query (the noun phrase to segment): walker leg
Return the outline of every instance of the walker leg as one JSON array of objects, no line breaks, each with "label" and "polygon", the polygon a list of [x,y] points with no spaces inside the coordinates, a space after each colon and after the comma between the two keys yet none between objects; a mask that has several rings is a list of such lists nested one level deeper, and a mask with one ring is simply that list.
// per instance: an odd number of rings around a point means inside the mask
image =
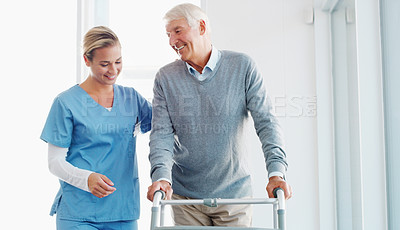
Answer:
[{"label": "walker leg", "polygon": [[286,225],[285,214],[285,210],[283,209],[279,209],[278,212],[279,229],[280,230],[286,230]]},{"label": "walker leg", "polygon": [[274,229],[278,229],[278,206],[279,205],[275,204],[273,206],[273,219]]},{"label": "walker leg", "polygon": [[160,216],[160,208],[158,207],[152,207],[152,211],[151,224],[150,229],[153,230],[157,227],[159,226]]},{"label": "walker leg", "polygon": [[165,209],[165,205],[161,205],[161,209],[160,222],[160,226],[164,226],[164,217]]}]

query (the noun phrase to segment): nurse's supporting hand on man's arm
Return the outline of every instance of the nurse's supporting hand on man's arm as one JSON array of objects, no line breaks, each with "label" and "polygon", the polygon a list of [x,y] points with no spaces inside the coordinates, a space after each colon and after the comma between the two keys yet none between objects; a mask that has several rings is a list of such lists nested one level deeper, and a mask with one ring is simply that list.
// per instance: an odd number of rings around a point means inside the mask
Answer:
[{"label": "nurse's supporting hand on man's arm", "polygon": [[108,178],[104,175],[97,173],[91,173],[88,179],[88,187],[92,194],[99,198],[102,198],[107,196],[113,193],[116,189],[114,186],[113,182]]}]

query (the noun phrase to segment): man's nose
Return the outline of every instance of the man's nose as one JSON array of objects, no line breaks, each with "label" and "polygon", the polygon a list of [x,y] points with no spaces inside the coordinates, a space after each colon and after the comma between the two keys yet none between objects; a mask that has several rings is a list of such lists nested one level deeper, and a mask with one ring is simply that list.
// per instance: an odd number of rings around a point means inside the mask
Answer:
[{"label": "man's nose", "polygon": [[169,42],[170,46],[174,47],[177,43],[178,39],[177,41],[176,36],[172,35],[169,37]]}]

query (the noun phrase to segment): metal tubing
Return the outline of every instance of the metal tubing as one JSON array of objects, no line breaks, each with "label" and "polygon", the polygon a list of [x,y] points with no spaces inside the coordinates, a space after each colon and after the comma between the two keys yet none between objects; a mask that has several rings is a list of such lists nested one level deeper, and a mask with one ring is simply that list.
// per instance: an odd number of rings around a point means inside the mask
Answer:
[{"label": "metal tubing", "polygon": [[163,197],[164,197],[164,193],[161,191],[156,191],[154,194],[153,201],[152,214],[151,221],[151,225],[150,229],[153,230],[157,227],[160,226],[160,203]]},{"label": "metal tubing", "polygon": [[168,227],[163,226],[164,224],[163,217],[164,219],[164,209],[165,205],[207,205],[228,204],[232,205],[245,204],[273,204],[273,216],[274,230],[286,230],[285,201],[284,191],[281,189],[276,189],[276,198],[270,199],[217,199],[205,199],[183,200],[163,200],[164,193],[161,191],[156,191],[154,195],[153,202],[152,213],[151,226],[151,230],[184,229],[241,229],[267,229],[265,228],[236,228],[228,227],[230,228],[206,226],[204,227],[189,226],[185,226],[183,229],[182,226]]},{"label": "metal tubing", "polygon": [[164,219],[165,209],[165,205],[161,205],[161,209],[160,220],[160,226],[164,226]]},{"label": "metal tubing", "polygon": [[[276,204],[278,203],[277,199],[271,199],[265,198],[267,199],[239,199],[241,200],[235,199],[215,199],[217,205],[218,204],[229,205],[250,204]],[[161,203],[163,205],[204,205],[210,199],[196,199],[192,200],[162,200]]]},{"label": "metal tubing", "polygon": [[277,229],[278,229],[278,204],[274,204],[273,207],[273,220],[274,228]]},{"label": "metal tubing", "polygon": [[285,210],[285,205],[286,207],[285,202],[286,201],[285,198],[284,191],[282,189],[278,189],[276,193],[277,193],[277,197],[279,205],[279,209],[284,210]]},{"label": "metal tubing", "polygon": [[278,209],[278,216],[279,226],[279,230],[286,230],[286,225],[285,210],[280,209],[279,211]]},{"label": "metal tubing", "polygon": [[160,207],[152,207],[152,211],[151,224],[150,229],[153,230],[157,228],[155,227],[159,227],[159,223],[160,213],[159,214]]}]

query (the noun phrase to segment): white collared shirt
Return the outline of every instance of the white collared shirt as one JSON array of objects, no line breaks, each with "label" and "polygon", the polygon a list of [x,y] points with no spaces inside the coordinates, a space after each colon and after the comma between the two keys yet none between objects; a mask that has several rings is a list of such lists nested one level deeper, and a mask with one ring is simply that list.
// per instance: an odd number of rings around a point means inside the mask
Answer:
[{"label": "white collared shirt", "polygon": [[198,79],[199,81],[203,81],[209,77],[212,73],[221,57],[221,52],[213,46],[212,47],[211,55],[208,61],[201,74],[199,72],[186,62],[186,65],[191,75]]}]

